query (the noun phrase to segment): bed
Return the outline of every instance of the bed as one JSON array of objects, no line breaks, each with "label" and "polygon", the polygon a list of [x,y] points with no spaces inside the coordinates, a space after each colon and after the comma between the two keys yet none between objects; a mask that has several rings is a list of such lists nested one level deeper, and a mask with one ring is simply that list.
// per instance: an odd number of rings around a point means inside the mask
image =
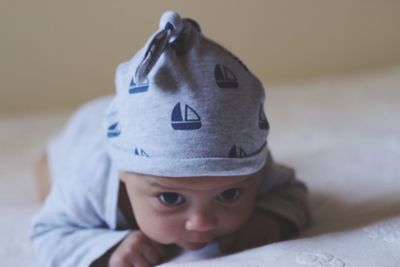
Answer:
[{"label": "bed", "polygon": [[[313,216],[313,225],[296,239],[269,245],[228,256],[219,257],[216,244],[211,244],[199,251],[182,254],[172,261],[161,265],[166,267],[179,266],[215,266],[223,267],[300,266],[314,267],[371,266],[387,267],[400,266],[400,66],[387,69],[349,75],[329,76],[307,81],[268,86],[266,112],[271,124],[269,143],[277,161],[294,167],[300,179],[307,183],[310,193],[310,205]],[[32,172],[33,160],[38,157],[47,139],[61,127],[73,110],[56,111],[15,116],[0,116],[0,266],[37,266],[27,236],[30,218],[39,207],[36,195],[36,187]]]}]

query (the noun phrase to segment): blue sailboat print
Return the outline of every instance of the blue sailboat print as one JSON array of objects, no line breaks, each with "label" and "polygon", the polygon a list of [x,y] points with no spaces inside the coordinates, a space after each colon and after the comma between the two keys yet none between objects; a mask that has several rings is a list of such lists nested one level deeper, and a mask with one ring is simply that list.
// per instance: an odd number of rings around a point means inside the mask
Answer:
[{"label": "blue sailboat print", "polygon": [[229,153],[229,157],[235,158],[240,157],[247,157],[247,153],[240,147],[238,147],[235,145],[233,145],[230,150]]},{"label": "blue sailboat print", "polygon": [[171,119],[171,124],[173,129],[178,130],[193,130],[201,128],[201,119],[200,117],[194,109],[188,105],[185,104],[185,114],[184,119],[181,111],[181,107],[180,102],[175,105],[175,106],[172,112]]},{"label": "blue sailboat print", "polygon": [[265,115],[264,108],[263,110],[263,106],[261,103],[259,110],[259,127],[260,129],[264,129],[268,130],[269,128],[269,123]]},{"label": "blue sailboat print", "polygon": [[148,79],[146,79],[146,81],[144,83],[138,84],[135,83],[133,77],[132,79],[129,88],[129,93],[132,94],[138,93],[145,92],[148,90],[149,86]]},{"label": "blue sailboat print", "polygon": [[238,88],[238,82],[234,73],[225,66],[220,64],[216,64],[214,72],[215,78],[217,85],[221,88]]},{"label": "blue sailboat print", "polygon": [[139,150],[138,148],[135,148],[134,154],[137,156],[142,156],[149,157],[147,153],[142,149]]},{"label": "blue sailboat print", "polygon": [[107,136],[109,138],[111,138],[119,136],[121,134],[121,130],[118,122],[116,123],[115,123],[108,127]]}]

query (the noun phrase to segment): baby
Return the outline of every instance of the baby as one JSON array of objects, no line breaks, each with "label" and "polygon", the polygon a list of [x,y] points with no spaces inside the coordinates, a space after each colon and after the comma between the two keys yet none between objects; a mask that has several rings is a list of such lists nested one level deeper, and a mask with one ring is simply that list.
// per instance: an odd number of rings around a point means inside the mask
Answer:
[{"label": "baby", "polygon": [[199,26],[193,19],[181,19],[178,14],[168,11],[161,17],[159,30],[151,36],[146,45],[130,60],[118,66],[116,73],[116,95],[89,102],[76,112],[64,130],[48,144],[45,160],[42,165],[51,177],[51,190],[43,206],[33,219],[30,236],[37,256],[43,266],[71,267],[84,266],[152,266],[166,261],[171,254],[170,249],[197,250],[213,242],[217,243],[222,253],[231,253],[293,237],[309,223],[306,188],[295,176],[292,169],[275,163],[267,147],[269,124],[264,112],[264,90],[262,84],[237,57],[202,34]]}]

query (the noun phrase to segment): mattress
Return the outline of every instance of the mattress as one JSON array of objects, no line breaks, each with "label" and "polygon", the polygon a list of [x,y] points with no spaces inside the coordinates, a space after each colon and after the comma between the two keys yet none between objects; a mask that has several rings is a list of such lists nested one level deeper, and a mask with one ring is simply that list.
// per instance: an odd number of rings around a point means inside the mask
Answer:
[{"label": "mattress", "polygon": [[[307,184],[310,192],[310,205],[314,223],[296,239],[272,244],[226,256],[219,256],[217,244],[211,244],[199,251],[183,253],[172,261],[161,265],[166,267],[179,266],[259,267],[264,266],[284,267],[289,266],[327,266],[331,267],[354,266],[371,267],[400,266],[400,66],[384,70],[347,75],[322,77],[318,79],[287,84],[267,85],[266,112],[271,125],[269,144],[277,162],[289,165],[296,169],[299,178]],[[73,110],[65,110],[15,116],[0,116],[0,266],[37,266],[27,236],[30,218],[39,207],[35,193],[35,183],[32,172],[34,159],[39,155],[47,139],[58,131]]]}]

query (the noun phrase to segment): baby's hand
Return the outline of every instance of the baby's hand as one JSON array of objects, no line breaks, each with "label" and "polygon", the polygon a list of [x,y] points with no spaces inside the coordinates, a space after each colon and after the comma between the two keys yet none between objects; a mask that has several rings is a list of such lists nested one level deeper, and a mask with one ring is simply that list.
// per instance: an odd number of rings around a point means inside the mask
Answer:
[{"label": "baby's hand", "polygon": [[222,237],[218,239],[221,251],[221,252],[226,253],[232,253],[248,249],[279,241],[281,240],[280,231],[280,224],[277,219],[266,212],[261,210],[256,209],[252,216],[246,224],[238,231],[228,235]]},{"label": "baby's hand", "polygon": [[153,266],[159,263],[166,258],[167,254],[166,250],[164,246],[155,242],[151,240],[146,236],[140,230],[136,230],[129,234],[116,248],[113,252],[110,258],[108,267],[148,267]]}]

